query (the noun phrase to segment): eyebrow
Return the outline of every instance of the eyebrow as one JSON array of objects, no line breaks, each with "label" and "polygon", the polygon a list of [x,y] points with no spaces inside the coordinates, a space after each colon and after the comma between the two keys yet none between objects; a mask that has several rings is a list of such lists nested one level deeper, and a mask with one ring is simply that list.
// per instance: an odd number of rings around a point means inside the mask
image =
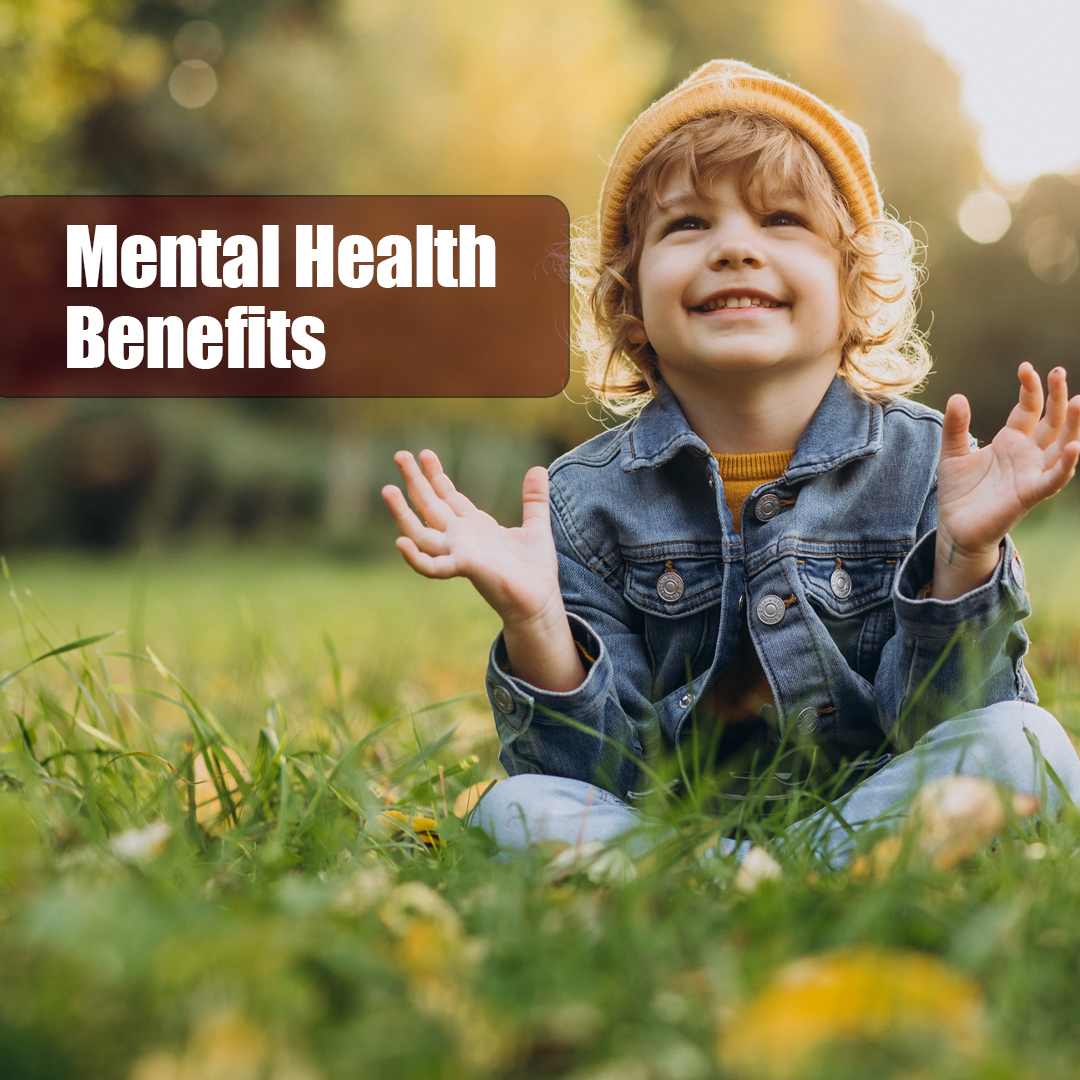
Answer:
[{"label": "eyebrow", "polygon": [[[684,189],[677,194],[668,199],[658,199],[655,205],[654,213],[664,214],[677,209],[682,209],[699,204],[705,197],[698,189]],[[808,202],[806,196],[793,187],[785,187],[761,192],[768,202],[796,202],[805,206]]]},{"label": "eyebrow", "polygon": [[673,210],[699,204],[703,199],[701,192],[695,189],[684,189],[670,199],[658,199],[655,205],[655,211],[664,214]]}]

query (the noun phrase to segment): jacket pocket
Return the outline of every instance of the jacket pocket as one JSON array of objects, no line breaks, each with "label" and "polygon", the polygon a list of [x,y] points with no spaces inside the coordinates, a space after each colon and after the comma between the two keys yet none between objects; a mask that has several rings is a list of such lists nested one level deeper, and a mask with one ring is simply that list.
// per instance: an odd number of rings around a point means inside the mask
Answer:
[{"label": "jacket pocket", "polygon": [[891,597],[892,587],[902,557],[814,557],[798,558],[799,575],[811,607],[850,667],[871,682],[875,676],[882,649],[896,629]]},{"label": "jacket pocket", "polygon": [[645,637],[656,685],[653,692],[660,698],[687,684],[687,673],[694,679],[711,665],[719,631],[720,600],[723,588],[723,563],[717,557],[682,557],[627,561],[623,589],[625,601],[644,615]]}]

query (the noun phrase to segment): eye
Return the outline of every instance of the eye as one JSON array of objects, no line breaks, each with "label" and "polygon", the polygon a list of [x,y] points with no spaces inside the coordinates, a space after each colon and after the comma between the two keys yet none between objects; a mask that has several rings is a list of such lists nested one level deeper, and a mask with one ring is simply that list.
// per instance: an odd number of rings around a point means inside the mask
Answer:
[{"label": "eye", "polygon": [[668,235],[676,232],[691,231],[708,227],[702,218],[688,214],[675,219],[666,225],[663,230],[663,235]]},{"label": "eye", "polygon": [[803,227],[807,227],[806,221],[797,214],[791,211],[783,210],[770,212],[763,220],[763,225],[779,227],[788,226]]}]

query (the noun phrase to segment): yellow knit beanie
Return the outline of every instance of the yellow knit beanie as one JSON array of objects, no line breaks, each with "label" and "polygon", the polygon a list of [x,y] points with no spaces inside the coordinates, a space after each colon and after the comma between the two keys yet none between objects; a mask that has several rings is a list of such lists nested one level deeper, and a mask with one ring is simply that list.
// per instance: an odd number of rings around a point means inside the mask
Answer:
[{"label": "yellow knit beanie", "polygon": [[618,145],[602,189],[599,214],[602,264],[606,264],[624,241],[626,199],[642,159],[670,132],[696,118],[738,110],[774,116],[807,140],[817,152],[844,199],[857,226],[882,216],[882,203],[871,166],[868,143],[862,129],[798,86],[747,64],[732,60],[713,60],[698,69],[673,90],[650,106],[631,124]]}]

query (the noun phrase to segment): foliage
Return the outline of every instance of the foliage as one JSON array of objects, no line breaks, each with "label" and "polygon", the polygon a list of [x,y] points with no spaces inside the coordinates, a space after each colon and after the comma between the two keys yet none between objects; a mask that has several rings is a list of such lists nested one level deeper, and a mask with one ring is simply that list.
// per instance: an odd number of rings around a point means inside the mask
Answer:
[{"label": "foliage", "polygon": [[[463,0],[423,8],[368,0],[106,0],[0,0],[0,191],[11,193],[548,193],[563,199],[574,217],[592,214],[607,159],[629,117],[699,63],[715,56],[737,56],[795,79],[866,127],[886,201],[927,240],[929,272],[921,318],[937,362],[926,399],[939,407],[958,389],[973,397],[975,432],[990,438],[1015,398],[1014,371],[1027,358],[1042,372],[1071,358],[1079,275],[1062,277],[1076,249],[1077,186],[1062,178],[1044,177],[1015,204],[1013,230],[998,244],[979,247],[962,235],[953,220],[962,197],[984,182],[974,128],[962,109],[958,77],[911,19],[882,0],[611,0],[590,4],[548,0],[530,6]],[[249,425],[250,407],[220,402],[217,427],[259,436],[268,467],[255,480],[228,467],[228,438],[216,434],[190,454],[178,429],[207,430],[182,404],[131,403],[124,411],[144,430],[167,415],[150,460],[128,464],[148,477],[141,509],[112,530],[117,542],[204,532],[280,531],[284,535],[332,534],[334,543],[355,547],[382,474],[384,441],[420,448],[419,439],[461,444],[464,459],[501,459],[491,444],[518,441],[523,464],[545,462],[598,430],[585,411],[560,397],[534,401],[343,401],[310,405],[278,402],[271,418],[309,429],[305,459],[322,471],[275,467],[275,424]],[[22,543],[90,542],[102,531],[93,521],[70,523],[56,473],[44,477],[16,430],[0,466],[5,491],[0,536]],[[170,79],[185,62],[212,68],[217,92],[199,107],[183,107],[170,93]],[[43,427],[46,410],[14,404],[3,413],[5,431]],[[499,493],[499,513],[511,513],[510,484],[490,474],[477,487]],[[1031,270],[1031,247],[1066,253],[1039,278]],[[46,442],[63,443],[71,417],[60,408]],[[239,526],[228,524],[228,502],[241,507]],[[575,373],[569,397],[584,399],[583,383]],[[202,491],[206,505],[184,509]],[[27,490],[38,507],[24,513]]]},{"label": "foliage", "polygon": [[154,36],[130,28],[131,0],[109,0],[104,4],[84,0],[4,0],[0,5],[0,65],[5,75],[0,87],[0,129],[5,133],[0,154],[0,193],[63,192],[68,185],[80,185],[81,178],[71,156],[79,127],[96,105],[108,100],[125,102],[146,92],[162,77],[166,62],[165,50]]}]

